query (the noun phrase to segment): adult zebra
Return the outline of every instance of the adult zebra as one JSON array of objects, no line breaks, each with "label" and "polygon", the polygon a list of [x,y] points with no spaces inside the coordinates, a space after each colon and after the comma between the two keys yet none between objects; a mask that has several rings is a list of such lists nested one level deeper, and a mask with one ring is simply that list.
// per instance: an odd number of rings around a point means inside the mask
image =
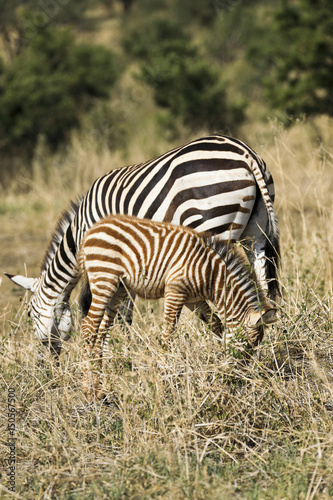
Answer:
[{"label": "adult zebra", "polygon": [[278,292],[276,273],[279,257],[279,246],[278,227],[273,208],[274,192],[273,179],[264,162],[250,147],[238,140],[220,135],[212,135],[194,141],[170,151],[148,162],[114,170],[96,180],[79,203],[73,204],[60,220],[45,256],[39,278],[29,278],[17,275],[7,275],[15,283],[32,292],[28,308],[36,334],[45,345],[49,345],[53,354],[57,356],[61,350],[61,340],[66,340],[71,329],[72,317],[68,298],[78,281],[76,254],[84,234],[94,223],[110,214],[125,214],[188,226],[198,231],[208,231],[218,239],[228,241],[247,240],[248,255],[262,286],[273,300]]}]

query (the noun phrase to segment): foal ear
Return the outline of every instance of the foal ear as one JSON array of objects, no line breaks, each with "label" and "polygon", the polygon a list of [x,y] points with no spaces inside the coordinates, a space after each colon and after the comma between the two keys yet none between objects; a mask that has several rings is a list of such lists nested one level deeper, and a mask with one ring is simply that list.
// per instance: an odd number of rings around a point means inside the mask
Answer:
[{"label": "foal ear", "polygon": [[262,322],[267,325],[269,325],[274,323],[277,321],[277,317],[276,312],[277,314],[277,309],[274,307],[270,307],[268,308],[267,308],[262,316]]},{"label": "foal ear", "polygon": [[262,311],[254,312],[250,313],[249,321],[248,325],[252,328],[256,328],[262,325],[269,325],[275,323],[277,320],[276,314],[277,310],[275,307],[271,306],[266,306],[266,308]]},{"label": "foal ear", "polygon": [[36,284],[37,284],[38,278],[29,278],[24,276],[18,275],[13,275],[6,273],[4,273],[8,278],[16,284],[25,289],[34,292]]}]

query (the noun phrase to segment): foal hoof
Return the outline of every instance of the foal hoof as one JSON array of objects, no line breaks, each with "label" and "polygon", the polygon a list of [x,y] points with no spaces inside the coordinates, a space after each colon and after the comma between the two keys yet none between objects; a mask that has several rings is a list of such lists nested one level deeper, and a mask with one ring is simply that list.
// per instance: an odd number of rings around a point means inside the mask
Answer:
[{"label": "foal hoof", "polygon": [[102,390],[98,389],[93,390],[92,388],[88,389],[83,389],[83,392],[89,404],[92,403],[99,402],[103,401],[106,397],[105,393]]}]

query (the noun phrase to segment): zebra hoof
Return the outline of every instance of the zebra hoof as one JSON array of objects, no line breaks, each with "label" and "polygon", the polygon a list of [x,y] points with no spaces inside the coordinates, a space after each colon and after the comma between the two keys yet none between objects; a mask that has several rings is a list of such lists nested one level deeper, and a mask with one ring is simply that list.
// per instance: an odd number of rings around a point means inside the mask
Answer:
[{"label": "zebra hoof", "polygon": [[92,403],[97,402],[104,399],[106,397],[105,393],[101,388],[101,383],[98,381],[94,381],[94,382],[90,380],[90,383],[84,382],[83,387],[83,392],[88,402],[88,403]]}]

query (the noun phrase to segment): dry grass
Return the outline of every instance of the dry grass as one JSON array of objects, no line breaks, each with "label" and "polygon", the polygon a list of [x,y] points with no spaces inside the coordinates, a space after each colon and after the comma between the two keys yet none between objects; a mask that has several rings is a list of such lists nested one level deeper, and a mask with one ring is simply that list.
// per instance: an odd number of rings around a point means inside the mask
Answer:
[{"label": "dry grass", "polygon": [[[332,275],[332,215],[333,155],[330,122],[322,120],[316,123],[317,130],[301,123],[286,133],[273,125],[247,134],[249,143],[264,157],[274,175],[277,186],[277,212],[280,223],[283,264],[281,279],[284,291],[279,322],[268,332],[251,366],[245,369],[225,370],[220,345],[195,317],[189,314],[184,317],[169,351],[162,351],[158,343],[161,326],[161,305],[139,303],[133,326],[127,332],[118,326],[113,332],[110,361],[105,364],[104,378],[111,402],[109,406],[87,406],[81,391],[81,340],[77,334],[66,344],[58,368],[48,359],[43,368],[36,364],[36,345],[18,291],[3,279],[1,286],[1,436],[0,459],[8,457],[7,403],[8,387],[14,388],[16,396],[16,498],[76,498],[251,499],[327,499],[333,497],[333,406]],[[75,194],[82,192],[97,175],[123,163],[120,154],[115,157],[105,150],[96,153],[89,141],[76,138],[64,164],[54,169],[57,159],[41,158],[36,160],[34,177],[24,193],[18,194],[27,181],[22,178],[2,195],[0,206],[2,230],[0,244],[2,271],[23,272],[23,262],[27,263],[29,274],[38,275],[38,266],[59,212]],[[132,161],[149,157],[153,146],[143,142],[141,151],[138,138],[128,153]],[[50,173],[46,181],[40,171],[43,161]],[[6,469],[0,469],[2,483],[6,484]],[[11,495],[1,488],[0,498]],[[316,140],[319,132],[322,144]]]}]

